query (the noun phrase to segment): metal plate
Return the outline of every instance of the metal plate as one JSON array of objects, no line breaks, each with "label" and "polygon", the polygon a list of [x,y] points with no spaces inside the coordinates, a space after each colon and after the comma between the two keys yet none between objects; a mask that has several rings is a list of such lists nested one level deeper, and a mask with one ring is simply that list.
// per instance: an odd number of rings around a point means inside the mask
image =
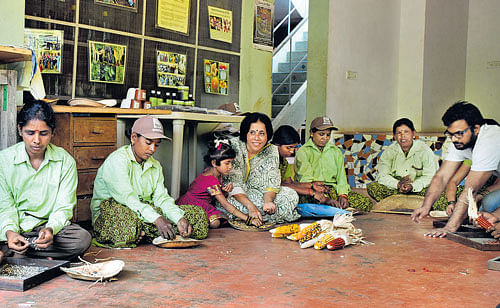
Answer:
[{"label": "metal plate", "polygon": [[275,227],[275,223],[263,223],[263,225],[259,227],[258,227],[251,225],[250,226],[246,225],[244,221],[240,220],[228,220],[229,224],[235,229],[242,231],[266,231],[271,229]]},{"label": "metal plate", "polygon": [[490,270],[493,270],[500,271],[500,257],[495,257],[497,258],[490,259],[488,262],[487,268]]},{"label": "metal plate", "polygon": [[37,267],[47,267],[43,272],[30,276],[24,277],[21,279],[7,278],[0,276],[0,290],[19,291],[24,291],[36,286],[63,273],[59,268],[62,266],[69,266],[70,262],[62,260],[33,259],[31,258],[16,258],[6,257],[1,264],[6,264]]}]

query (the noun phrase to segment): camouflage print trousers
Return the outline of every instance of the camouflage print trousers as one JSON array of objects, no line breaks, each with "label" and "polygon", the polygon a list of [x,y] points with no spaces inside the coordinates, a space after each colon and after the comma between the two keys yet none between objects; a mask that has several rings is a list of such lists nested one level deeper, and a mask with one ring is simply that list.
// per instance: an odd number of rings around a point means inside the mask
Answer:
[{"label": "camouflage print trousers", "polygon": [[[368,194],[378,202],[388,197],[399,193],[397,189],[392,189],[375,181],[367,186],[367,190]],[[447,200],[446,196],[444,191],[437,201],[433,204],[432,209],[435,210],[446,210],[447,206]],[[421,192],[410,193],[412,194],[421,196],[425,196],[428,188],[424,188]],[[457,196],[460,194],[464,187],[460,187],[457,191]]]},{"label": "camouflage print trousers", "polygon": [[[359,193],[352,191],[350,191],[347,196],[348,198],[349,206],[364,212],[369,212],[373,205],[371,199]],[[319,204],[319,201],[312,196],[304,195],[299,195],[299,204],[308,203]],[[338,198],[336,190],[332,187],[329,194],[328,193],[328,198],[335,200],[339,199]]]},{"label": "camouflage print trousers", "polygon": [[[154,224],[144,222],[129,208],[117,202],[113,199],[108,199],[101,202],[100,207],[100,214],[93,225],[95,242],[106,247],[135,247],[140,239],[141,231],[145,231],[145,235],[142,240],[146,242],[151,243],[153,239],[159,236],[159,232]],[[208,235],[208,220],[205,212],[201,207],[194,205],[177,205],[185,212],[184,216],[192,226],[193,229],[191,237],[197,239],[205,239]],[[157,213],[162,214],[161,209],[146,201],[142,201],[150,204]],[[178,234],[177,226],[173,223],[174,230]]]}]

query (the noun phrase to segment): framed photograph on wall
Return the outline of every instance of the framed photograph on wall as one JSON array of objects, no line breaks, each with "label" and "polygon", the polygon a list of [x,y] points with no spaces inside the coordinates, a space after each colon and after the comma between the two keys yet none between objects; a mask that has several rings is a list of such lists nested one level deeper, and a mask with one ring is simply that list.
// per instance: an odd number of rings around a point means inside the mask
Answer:
[{"label": "framed photograph on wall", "polygon": [[158,28],[167,30],[179,33],[188,36],[189,34],[190,3],[190,0],[157,0],[157,6],[156,27]]},{"label": "framed photograph on wall", "polygon": [[64,36],[64,32],[61,30],[56,30],[34,29],[26,28],[25,30],[24,43],[25,47],[33,50],[37,57],[41,73],[60,74],[62,71],[62,52]]},{"label": "framed photograph on wall", "polygon": [[256,0],[254,6],[254,25],[253,42],[254,48],[267,51],[273,51],[273,32],[274,10],[274,5],[273,1],[265,0]]},{"label": "framed photograph on wall", "polygon": [[228,95],[229,63],[220,62],[206,59],[204,61],[204,77],[205,93],[211,94],[224,95]]},{"label": "framed photograph on wall", "polygon": [[173,87],[184,86],[186,78],[186,66],[187,62],[186,60],[187,56],[183,54],[168,52],[158,50],[156,51],[157,85],[159,87]]},{"label": "framed photograph on wall", "polygon": [[98,82],[109,83],[124,84],[126,63],[127,49],[127,45],[122,45],[93,41],[88,41],[89,53],[89,82]]},{"label": "framed photograph on wall", "polygon": [[217,40],[229,43],[232,43],[232,11],[222,9],[216,7],[208,6],[209,25],[210,33],[210,39]]},{"label": "framed photograph on wall", "polygon": [[138,2],[140,0],[94,0],[94,3],[102,5],[104,5],[112,7],[125,9],[137,12],[137,8]]}]

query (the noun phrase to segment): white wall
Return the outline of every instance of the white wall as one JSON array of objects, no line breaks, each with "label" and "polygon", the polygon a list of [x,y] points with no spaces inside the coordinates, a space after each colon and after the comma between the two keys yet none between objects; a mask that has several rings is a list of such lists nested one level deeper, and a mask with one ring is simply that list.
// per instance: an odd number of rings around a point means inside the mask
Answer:
[{"label": "white wall", "polygon": [[467,24],[469,0],[428,0],[426,8],[424,52],[424,65],[422,107],[422,124],[421,131],[434,132],[440,132],[445,130],[441,118],[448,107],[458,100],[465,99],[465,87],[467,40]]},{"label": "white wall", "polygon": [[500,122],[500,62],[495,62],[492,66],[488,66],[488,62],[496,61],[500,61],[500,1],[496,0],[471,0],[469,3],[469,20],[468,28],[466,86],[465,97],[480,109],[484,117],[493,118]]},{"label": "white wall", "polygon": [[[382,2],[377,0],[354,1],[350,0],[331,0],[330,5],[330,14],[328,50],[327,105],[326,109],[327,115],[331,117],[337,127],[342,131],[370,131],[383,130],[388,127],[387,123],[392,125],[397,113],[397,101],[400,4],[400,0],[386,0]],[[347,70],[357,72],[357,79],[347,80],[345,75]]]},{"label": "white wall", "polygon": [[14,45],[22,48],[24,41],[24,19],[25,5],[24,1],[14,0],[16,1],[1,0],[0,19],[0,26],[2,30],[0,32],[0,45]]}]

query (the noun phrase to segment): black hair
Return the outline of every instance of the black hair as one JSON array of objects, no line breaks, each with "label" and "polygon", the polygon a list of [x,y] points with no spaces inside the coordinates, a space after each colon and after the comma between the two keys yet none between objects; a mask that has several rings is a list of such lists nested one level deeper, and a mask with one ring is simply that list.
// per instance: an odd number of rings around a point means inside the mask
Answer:
[{"label": "black hair", "polygon": [[17,116],[17,125],[22,129],[29,121],[34,120],[38,120],[43,121],[51,128],[52,132],[55,130],[56,126],[55,114],[50,104],[40,100],[27,100],[19,112]]},{"label": "black hair", "polygon": [[310,130],[313,134],[319,131],[323,131],[327,130],[330,131],[330,132],[334,130],[333,128],[321,129],[315,128],[311,128]]},{"label": "black hair", "polygon": [[281,125],[274,133],[274,135],[272,140],[271,143],[277,145],[290,145],[296,143],[300,143],[300,137],[298,133],[292,126],[286,125]]},{"label": "black hair", "polygon": [[442,121],[445,126],[450,126],[454,122],[460,120],[465,120],[468,126],[482,125],[486,122],[478,108],[472,104],[466,101],[461,101],[454,103],[451,107],[450,106],[442,117]]},{"label": "black hair", "polygon": [[[132,132],[132,128],[128,128],[130,129],[126,129],[125,132],[125,136],[130,140],[131,140]],[[136,132],[135,132],[137,136],[137,137],[141,137],[142,135]]]},{"label": "black hair", "polygon": [[495,125],[500,126],[500,125],[496,120],[492,119],[484,119],[484,124],[493,125]]},{"label": "black hair", "polygon": [[402,119],[398,119],[393,125],[393,134],[396,134],[396,129],[401,126],[404,125],[405,125],[411,129],[411,131],[415,131],[414,125],[412,121],[410,119],[406,118],[400,118]]},{"label": "black hair", "polygon": [[247,141],[247,135],[250,129],[251,124],[260,121],[264,124],[266,128],[267,138],[268,141],[272,139],[273,135],[273,131],[272,124],[270,118],[266,115],[262,113],[256,112],[251,113],[247,113],[243,114],[245,117],[241,123],[240,128],[240,137],[239,135],[240,140],[246,143]]},{"label": "black hair", "polygon": [[233,159],[236,157],[236,153],[232,147],[228,143],[230,142],[226,139],[224,140],[218,139],[220,140],[216,140],[208,142],[208,150],[206,154],[203,158],[204,162],[209,166],[212,166],[211,161],[215,160],[217,166],[220,166],[220,162],[226,159]]}]

